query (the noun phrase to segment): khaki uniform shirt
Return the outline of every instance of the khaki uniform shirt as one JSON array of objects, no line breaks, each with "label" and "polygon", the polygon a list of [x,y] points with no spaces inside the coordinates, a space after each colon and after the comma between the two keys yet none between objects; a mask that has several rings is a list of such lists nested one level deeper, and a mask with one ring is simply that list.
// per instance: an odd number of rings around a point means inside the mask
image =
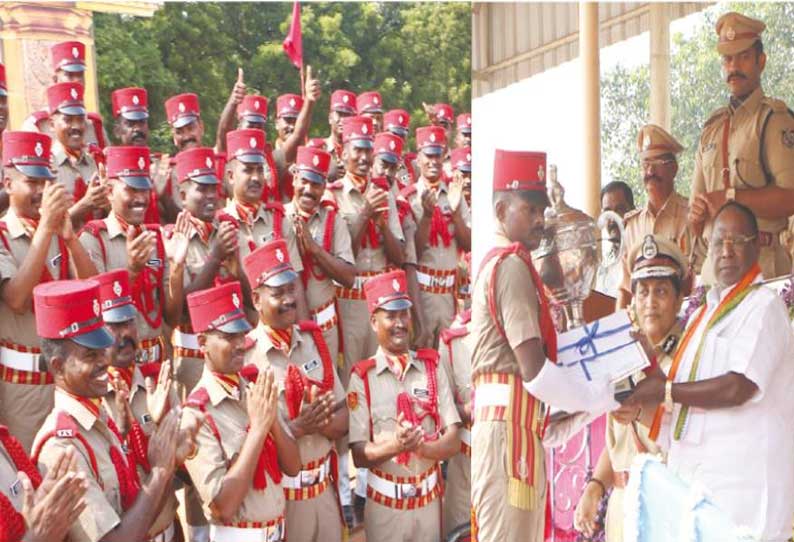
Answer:
[{"label": "khaki uniform shirt", "polygon": [[[287,367],[291,364],[296,365],[303,373],[313,380],[322,381],[325,375],[322,360],[311,333],[300,331],[297,325],[293,327],[291,348],[288,355],[274,347],[261,323],[249,333],[249,337],[255,340],[256,344],[246,355],[246,364],[255,364],[260,371],[272,367],[279,389],[279,407],[285,420],[288,415],[284,392]],[[324,435],[317,433],[303,436],[297,440],[303,466],[326,456],[334,444]],[[334,377],[333,391],[334,403],[345,399],[345,392],[331,360]]]},{"label": "khaki uniform shirt", "polygon": [[[366,204],[365,196],[354,185],[351,179],[345,174],[341,187],[332,189],[332,194],[339,209],[339,213],[344,219],[347,224],[352,240],[354,231],[366,226],[362,218],[362,210]],[[374,249],[369,246],[359,249],[354,261],[357,271],[361,272],[380,271],[389,265],[383,245],[383,237],[379,232],[380,246]],[[400,241],[404,241],[404,236],[399,221],[395,199],[392,194],[388,191],[388,226],[393,235]],[[365,190],[370,190],[373,185],[370,181]]]},{"label": "khaki uniform shirt", "polygon": [[[374,357],[376,364],[368,373],[371,404],[368,409],[366,394],[363,381],[355,372],[351,373],[348,391],[348,404],[350,409],[349,438],[351,445],[358,442],[380,442],[392,440],[396,432],[397,406],[397,396],[402,392],[407,392],[413,397],[426,399],[428,390],[428,378],[426,365],[411,352],[406,372],[403,381],[398,380],[388,367],[384,351],[379,347]],[[436,371],[438,399],[437,406],[441,427],[435,427],[430,417],[425,417],[421,423],[423,430],[429,435],[455,424],[460,424],[460,419],[454,404],[451,385],[444,369],[438,367]],[[430,469],[435,462],[412,453],[407,465],[398,464],[394,458],[378,465],[378,469],[390,475],[406,477],[416,476]],[[372,433],[370,429],[370,420],[372,424]]]},{"label": "khaki uniform shirt", "polygon": [[677,244],[685,256],[689,255],[692,245],[687,224],[688,201],[676,192],[673,192],[655,215],[648,206],[631,211],[624,216],[624,226],[625,230],[623,239],[622,274],[620,288],[631,293],[630,278],[630,267],[633,262],[628,262],[628,255],[636,244],[642,243],[646,235],[653,234],[662,236]]},{"label": "khaki uniform shirt", "polygon": [[[239,256],[241,263],[251,251],[248,241],[253,241],[254,245],[258,247],[269,241],[275,239],[274,224],[274,211],[266,209],[264,203],[260,206],[251,226],[241,221],[233,200],[229,200],[224,212],[239,221]],[[281,237],[285,239],[289,253],[289,257],[293,267],[298,272],[304,270],[298,249],[294,229],[290,221],[285,214],[282,224]]]},{"label": "khaki uniform shirt", "polygon": [[76,438],[61,438],[54,436],[48,439],[41,449],[38,467],[43,474],[53,467],[59,454],[71,447],[76,448],[77,470],[85,474],[89,486],[83,500],[88,504],[68,533],[71,542],[97,542],[120,524],[123,512],[117,474],[110,457],[110,446],[121,448],[122,444],[109,429],[106,423],[107,414],[102,408],[98,419],[93,413],[71,396],[56,388],[55,395],[55,406],[36,436],[36,447],[43,436],[55,430],[58,414],[62,411],[68,413],[74,419],[77,431],[87,441],[93,452],[96,459],[98,474],[92,468],[88,453],[81,441]]},{"label": "khaki uniform shirt", "polygon": [[[433,269],[450,271],[456,269],[458,258],[458,247],[454,232],[454,226],[451,221],[452,210],[448,200],[448,189],[446,183],[440,180],[437,196],[437,205],[445,216],[450,220],[449,227],[452,237],[450,245],[446,248],[440,240],[438,246],[433,246],[428,239],[427,244],[417,264]],[[416,183],[416,191],[408,197],[416,223],[420,221],[424,213],[422,205],[422,196],[428,189],[426,182],[421,176]],[[471,222],[471,214],[465,199],[461,197],[460,203],[463,220],[468,226]]]},{"label": "khaki uniform shirt", "polygon": [[[102,243],[88,231],[84,231],[79,238],[100,274],[111,270],[128,268],[128,258],[126,246],[126,233],[116,218],[115,213],[111,212],[107,218],[103,219],[106,225],[106,229],[100,232]],[[146,267],[161,268],[163,272],[163,291],[167,293],[169,286],[169,265],[167,255],[158,256],[156,243]],[[163,324],[158,328],[152,328],[146,321],[140,313],[136,313],[136,325],[140,340],[152,339],[162,334]],[[158,311],[164,312],[163,304],[164,300],[159,298],[159,292],[153,292],[156,307],[148,315],[150,319],[155,319]],[[104,246],[104,259],[103,255],[102,246]]]},{"label": "khaki uniform shirt", "polygon": [[[518,362],[514,354],[514,349],[527,340],[540,338],[538,295],[534,285],[530,271],[517,255],[510,255],[503,259],[496,272],[495,303],[497,310],[496,316],[503,325],[507,340],[503,338],[495,324],[489,308],[488,293],[492,270],[496,262],[496,257],[483,266],[475,283],[472,298],[471,339],[473,343],[472,366],[472,378],[484,373],[505,373],[520,374]],[[499,246],[507,246],[511,244],[501,231],[494,235],[494,245]]]},{"label": "khaki uniform shirt", "polygon": [[[32,240],[27,234],[18,216],[13,208],[9,208],[2,221],[6,224],[8,231],[3,233],[9,245],[10,251],[6,249],[4,244],[0,242],[0,280],[6,281],[16,275],[23,263],[28,253]],[[0,303],[0,338],[25,347],[40,347],[40,338],[36,331],[35,317],[32,311],[33,302],[31,297],[30,308],[23,314],[18,314],[13,311],[4,303]],[[57,236],[53,236],[50,242],[45,264],[51,276],[56,280],[60,278],[60,270],[62,258]]]},{"label": "khaki uniform shirt", "polygon": [[53,139],[52,148],[52,159],[56,172],[56,181],[64,185],[68,193],[73,196],[75,192],[75,187],[78,179],[82,179],[87,188],[97,170],[97,166],[92,156],[84,150],[81,156],[77,160],[68,154],[57,140]]},{"label": "khaki uniform shirt", "polygon": [[16,511],[22,513],[24,493],[21,483],[18,478],[18,470],[13,460],[4,447],[0,443],[0,491],[9,500]]},{"label": "khaki uniform shirt", "polygon": [[[201,500],[205,516],[213,523],[210,505],[220,492],[225,477],[232,463],[236,460],[246,438],[249,421],[246,403],[246,388],[242,386],[240,397],[235,397],[227,393],[214,376],[206,367],[195,389],[204,388],[210,397],[205,410],[214,420],[221,438],[220,443],[206,421],[201,427],[196,438],[198,447],[195,456],[185,461],[185,465]],[[265,489],[261,491],[250,488],[233,519],[232,523],[247,522],[267,522],[284,515],[285,499],[282,487],[266,474],[267,483]],[[183,425],[189,424],[191,413],[197,412],[192,408],[186,408],[183,415]]]},{"label": "khaki uniform shirt", "polygon": [[[310,311],[314,310],[328,303],[335,295],[335,288],[333,280],[323,272],[319,264],[315,263],[313,267],[316,274],[309,276],[306,285],[306,292],[308,307]],[[344,219],[336,212],[334,219],[330,255],[352,264],[354,260],[351,244],[350,234]],[[328,227],[329,209],[324,206],[319,206],[308,222],[309,232],[316,243],[322,247],[326,229]],[[291,223],[296,217],[296,204],[292,202],[285,206],[287,217]]]},{"label": "khaki uniform shirt", "polygon": [[[692,185],[692,195],[724,189],[722,171],[725,166],[722,145],[725,122],[729,121],[728,152],[729,185],[738,191],[762,188],[768,185],[788,189],[794,189],[794,117],[782,101],[765,96],[760,86],[742,102],[718,109],[706,122],[697,147]],[[775,255],[773,250],[766,248],[761,253],[760,264],[765,278],[771,278],[790,271],[790,263],[784,255]],[[759,230],[773,234],[773,247],[779,243],[778,235],[787,225],[787,218],[773,219],[758,218]],[[704,264],[704,281],[711,282],[711,265]],[[704,235],[708,240],[709,226]]]},{"label": "khaki uniform shirt", "polygon": [[[442,342],[439,347],[440,359],[440,364],[447,373],[454,392],[455,402],[463,407],[465,401],[469,400],[472,388],[471,374],[472,370],[471,361],[473,348],[471,330],[471,322],[462,326],[467,329],[467,334],[459,337],[453,337],[448,345]],[[454,323],[452,327],[459,327]]]}]

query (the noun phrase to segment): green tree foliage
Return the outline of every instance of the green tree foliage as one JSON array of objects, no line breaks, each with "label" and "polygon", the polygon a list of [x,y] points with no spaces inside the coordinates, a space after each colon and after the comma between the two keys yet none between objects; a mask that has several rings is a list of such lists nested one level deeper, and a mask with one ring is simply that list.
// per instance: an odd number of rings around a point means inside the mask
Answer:
[{"label": "green tree foliage", "polygon": [[[129,86],[143,86],[149,92],[151,148],[167,152],[173,150],[162,104],[169,96],[183,92],[198,93],[206,129],[204,144],[213,144],[216,123],[236,79],[238,66],[243,68],[245,82],[250,91],[269,97],[272,112],[277,95],[289,92],[300,93],[300,76],[283,52],[281,44],[289,28],[293,4],[288,2],[268,3],[177,3],[165,2],[152,18],[138,18],[109,14],[94,15],[101,114],[111,120],[110,95],[113,89]],[[380,90],[387,108],[405,108],[412,116],[412,129],[429,123],[421,103],[449,102],[459,112],[470,111],[471,89],[471,16],[469,3],[304,3],[302,9],[304,61],[322,82],[324,93],[314,111],[311,136],[327,136],[327,115],[331,91],[342,88],[356,92]],[[269,138],[276,137],[271,122]]]},{"label": "green tree foliage", "polygon": [[[715,24],[720,15],[728,11],[735,11],[765,21],[767,28],[762,37],[767,58],[767,64],[761,81],[766,94],[783,100],[791,107],[794,103],[794,72],[791,68],[791,59],[794,55],[794,35],[791,31],[791,23],[794,19],[794,4],[785,2],[755,3],[723,3],[705,10],[703,20],[688,39],[678,34],[672,35],[671,68],[671,131],[686,149],[679,156],[679,170],[676,183],[678,191],[689,196],[694,164],[694,156],[702,127],[713,111],[727,104],[728,93],[716,48],[717,38]],[[602,133],[604,168],[609,179],[626,181],[633,189],[638,205],[646,202],[636,148],[637,131],[648,120],[650,75],[648,65],[632,69],[618,68],[602,77]]]}]

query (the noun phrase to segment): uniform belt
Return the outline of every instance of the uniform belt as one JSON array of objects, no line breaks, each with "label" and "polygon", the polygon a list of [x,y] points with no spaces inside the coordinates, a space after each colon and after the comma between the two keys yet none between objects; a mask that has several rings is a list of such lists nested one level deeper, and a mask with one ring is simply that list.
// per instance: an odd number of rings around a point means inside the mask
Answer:
[{"label": "uniform belt", "polygon": [[323,305],[312,311],[311,310],[312,316],[316,324],[320,327],[322,331],[326,331],[336,325],[338,320],[335,305],[335,299],[332,298],[330,301]]},{"label": "uniform belt", "polygon": [[426,290],[430,289],[432,293],[451,293],[454,287],[456,270],[438,270],[422,266],[418,266],[416,271],[417,281],[421,289]]},{"label": "uniform belt", "polygon": [[303,489],[323,483],[330,476],[331,462],[330,454],[323,459],[307,464],[307,469],[301,470],[297,476],[292,476],[282,475],[282,487],[290,489]]},{"label": "uniform belt", "polygon": [[196,334],[184,332],[178,328],[173,330],[172,341],[173,346],[199,351],[200,347],[198,341],[198,335]]},{"label": "uniform belt", "polygon": [[234,526],[214,525],[210,525],[210,542],[280,542],[284,540],[285,530],[283,516],[268,522],[243,522],[232,525]]},{"label": "uniform belt", "polygon": [[423,477],[412,477],[404,479],[409,481],[391,481],[379,475],[371,468],[367,475],[367,483],[370,488],[381,495],[398,501],[409,498],[415,498],[426,497],[432,493],[438,482],[438,471],[434,468],[429,474]]},{"label": "uniform belt", "polygon": [[359,272],[355,277],[352,288],[348,288],[337,286],[336,291],[337,297],[343,299],[362,300],[366,299],[363,290],[364,283],[371,277],[394,270],[392,266],[388,266],[379,271],[373,271]]},{"label": "uniform belt", "polygon": [[510,385],[498,383],[480,383],[475,385],[475,393],[474,404],[477,409],[482,407],[495,406],[501,406],[505,407],[509,406],[510,396]]},{"label": "uniform belt", "polygon": [[163,342],[160,336],[149,339],[143,339],[139,341],[139,351],[141,363],[158,362],[163,361],[162,357],[163,353]]},{"label": "uniform belt", "polygon": [[170,542],[174,539],[175,529],[174,524],[172,521],[163,531],[156,535],[148,539],[147,542]]},{"label": "uniform belt", "polygon": [[39,361],[41,356],[39,348],[27,348],[23,351],[18,349],[23,347],[14,348],[9,342],[0,347],[0,364],[8,368],[20,371],[33,372],[39,372]]},{"label": "uniform belt", "polygon": [[628,483],[629,479],[630,471],[614,471],[613,474],[613,487],[620,489],[625,489]]}]

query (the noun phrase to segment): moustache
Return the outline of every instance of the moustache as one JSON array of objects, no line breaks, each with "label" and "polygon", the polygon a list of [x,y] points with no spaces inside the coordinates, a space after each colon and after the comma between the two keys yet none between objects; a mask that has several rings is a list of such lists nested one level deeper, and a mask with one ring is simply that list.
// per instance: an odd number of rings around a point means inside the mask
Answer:
[{"label": "moustache", "polygon": [[74,128],[76,129],[71,129],[68,131],[68,135],[82,135],[83,131],[80,129],[78,129]]},{"label": "moustache", "polygon": [[123,337],[116,342],[116,346],[117,350],[121,350],[129,346],[135,349],[136,343],[131,337]]},{"label": "moustache", "polygon": [[181,141],[181,147],[183,147],[183,148],[190,143],[197,143],[196,139],[191,137],[192,138],[185,139]]},{"label": "moustache", "polygon": [[132,139],[146,139],[146,135],[143,132],[139,131],[135,131],[132,135]]},{"label": "moustache", "polygon": [[647,175],[649,176],[644,176],[643,180],[645,181],[643,182],[648,182],[652,180],[657,180],[658,182],[659,178],[657,176],[653,175]]},{"label": "moustache", "polygon": [[729,81],[733,78],[737,78],[746,79],[746,77],[743,73],[739,72],[732,72],[727,76],[726,81]]},{"label": "moustache", "polygon": [[279,314],[283,314],[293,310],[296,310],[296,303],[294,302],[290,302],[292,303],[287,303],[282,305],[278,308],[278,312]]}]

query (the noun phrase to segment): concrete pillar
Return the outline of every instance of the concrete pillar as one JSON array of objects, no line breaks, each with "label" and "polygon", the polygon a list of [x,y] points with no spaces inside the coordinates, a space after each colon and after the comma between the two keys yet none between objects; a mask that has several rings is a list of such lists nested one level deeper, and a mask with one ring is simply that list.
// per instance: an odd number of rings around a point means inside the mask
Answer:
[{"label": "concrete pillar", "polygon": [[650,3],[650,113],[649,120],[670,132],[671,127],[670,70],[670,36],[669,32],[670,18],[669,3]]},{"label": "concrete pillar", "polygon": [[584,188],[585,200],[584,211],[594,217],[598,215],[600,208],[599,196],[601,185],[600,103],[599,23],[599,11],[597,2],[579,2],[579,51],[582,74],[583,119],[582,142],[584,150]]}]

